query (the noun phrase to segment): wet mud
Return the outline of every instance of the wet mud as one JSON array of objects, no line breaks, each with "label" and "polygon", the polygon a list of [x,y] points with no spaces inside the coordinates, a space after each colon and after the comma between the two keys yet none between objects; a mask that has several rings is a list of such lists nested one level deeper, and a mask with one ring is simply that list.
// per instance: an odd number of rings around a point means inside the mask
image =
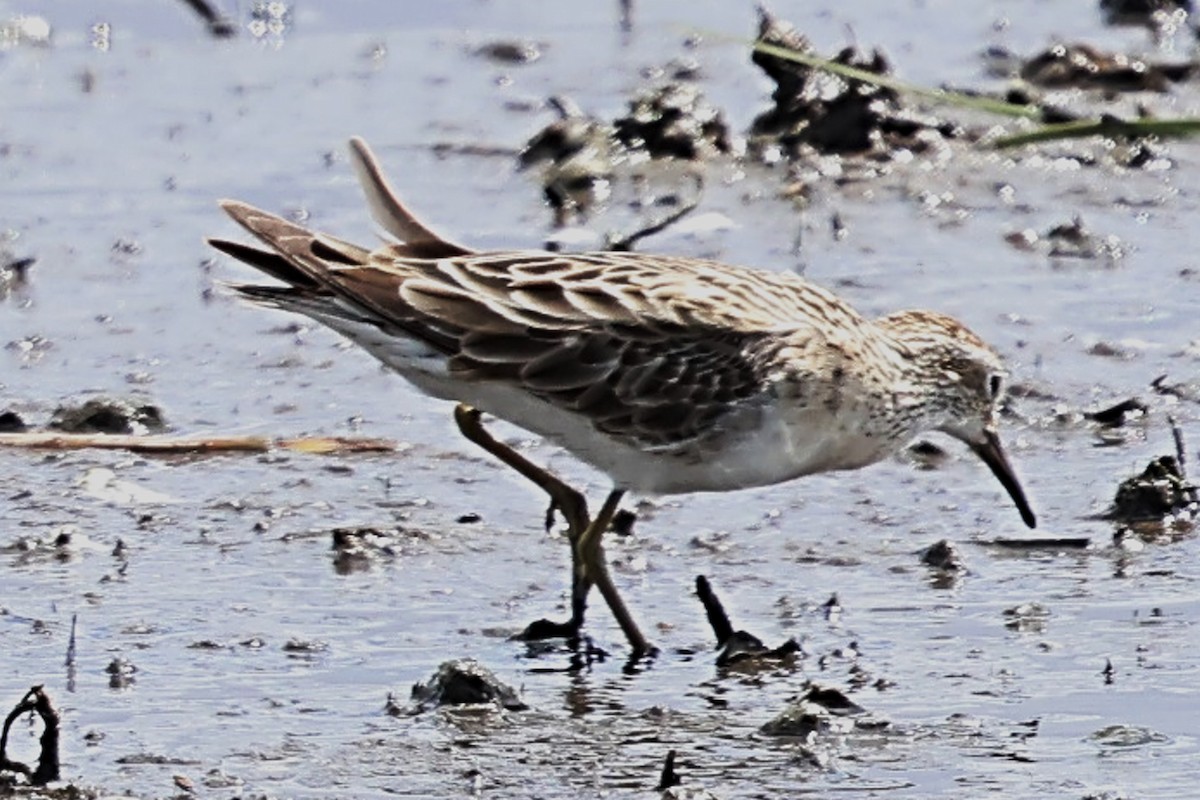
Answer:
[{"label": "wet mud", "polygon": [[[1192,797],[1200,748],[1190,698],[1199,672],[1195,517],[1200,408],[1198,143],[1186,140],[1080,139],[996,151],[987,145],[1004,121],[751,54],[757,36],[926,87],[951,86],[1034,105],[1046,120],[1194,115],[1200,106],[1190,3],[1018,3],[1007,6],[843,4],[834,9],[638,3],[358,3],[334,15],[320,4],[124,3],[108,8],[67,0],[49,7],[5,6],[0,16],[0,165],[10,201],[0,216],[0,427],[24,444],[0,447],[0,712],[18,707],[40,685],[58,714],[58,778],[33,788],[47,722],[26,708],[13,720],[0,766],[0,796],[291,797],[866,796],[899,798]],[[606,544],[614,578],[659,653],[629,660],[621,631],[598,604],[575,639],[518,640],[530,619],[570,615],[569,562],[562,525],[546,525],[545,500],[459,437],[449,413],[319,327],[236,304],[221,284],[247,275],[202,245],[205,235],[230,235],[214,201],[236,196],[357,243],[377,240],[341,148],[356,133],[371,141],[403,198],[452,238],[485,248],[626,246],[803,273],[873,315],[915,306],[959,316],[1009,359],[1012,389],[1000,426],[1042,523],[1031,536],[972,456],[942,436],[871,469],[734,494],[634,499]],[[499,438],[597,496],[610,488],[566,453],[501,424]],[[701,574],[724,614],[695,596]],[[75,437],[113,437],[107,450]]]}]

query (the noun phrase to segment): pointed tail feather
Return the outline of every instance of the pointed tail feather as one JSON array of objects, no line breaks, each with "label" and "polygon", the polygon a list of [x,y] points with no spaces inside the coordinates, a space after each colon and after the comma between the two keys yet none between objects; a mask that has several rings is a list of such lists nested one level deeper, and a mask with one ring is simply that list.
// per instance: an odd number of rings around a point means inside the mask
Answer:
[{"label": "pointed tail feather", "polygon": [[405,255],[423,258],[439,258],[466,255],[475,252],[442,236],[419,221],[401,201],[386,179],[374,155],[365,141],[359,137],[353,137],[349,143],[351,161],[371,210],[372,215],[378,224],[404,244]]},{"label": "pointed tail feather", "polygon": [[311,289],[319,288],[319,284],[283,256],[236,242],[214,238],[206,239],[208,244],[221,252],[258,269],[271,277],[295,287]]}]

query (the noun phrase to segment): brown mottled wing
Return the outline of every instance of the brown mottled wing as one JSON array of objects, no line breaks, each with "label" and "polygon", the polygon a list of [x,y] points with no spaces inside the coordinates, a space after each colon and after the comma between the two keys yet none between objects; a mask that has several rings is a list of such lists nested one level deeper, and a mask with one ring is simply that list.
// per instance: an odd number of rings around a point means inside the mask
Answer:
[{"label": "brown mottled wing", "polygon": [[502,380],[519,385],[546,401],[575,411],[591,419],[598,429],[613,435],[635,439],[644,445],[663,446],[694,439],[712,429],[733,407],[764,392],[768,373],[763,368],[763,339],[745,334],[718,336],[669,330],[653,336],[642,333],[631,339],[622,334],[600,329],[539,342],[540,351],[532,352],[529,342],[496,347],[497,342],[467,336],[451,366],[475,379]]},{"label": "brown mottled wing", "polygon": [[429,258],[406,256],[402,245],[370,251],[304,228],[241,203],[224,202],[226,212],[269,247],[267,251],[215,241],[222,250],[290,284],[286,287],[236,286],[252,300],[305,313],[325,322],[334,317],[370,324],[389,334],[421,340],[446,356],[449,373],[462,380],[503,382],[590,419],[600,430],[650,446],[670,446],[704,435],[733,409],[765,393],[780,376],[780,349],[799,332],[810,343],[820,338],[810,320],[817,314],[853,323],[859,317],[831,295],[795,277],[736,268],[710,262],[629,253],[559,254],[540,252],[458,254]]},{"label": "brown mottled wing", "polygon": [[616,253],[569,255],[534,252],[483,254],[425,262],[418,271],[410,260],[401,260],[407,275],[401,279],[386,263],[369,268],[340,270],[332,277],[346,293],[366,299],[377,309],[390,300],[403,319],[421,318],[441,331],[454,331],[456,347],[448,361],[450,371],[463,381],[494,381],[512,384],[554,405],[587,416],[602,431],[653,446],[669,446],[704,435],[730,410],[764,393],[777,374],[781,336],[812,328],[806,319],[814,288],[800,280],[691,260]]}]

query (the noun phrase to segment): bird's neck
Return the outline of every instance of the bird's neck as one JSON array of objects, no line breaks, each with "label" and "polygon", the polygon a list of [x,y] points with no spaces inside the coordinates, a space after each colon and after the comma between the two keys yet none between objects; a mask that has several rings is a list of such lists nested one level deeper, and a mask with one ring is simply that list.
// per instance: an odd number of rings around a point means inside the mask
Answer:
[{"label": "bird's neck", "polygon": [[883,423],[892,437],[908,440],[926,431],[939,428],[945,421],[946,410],[942,388],[944,368],[939,359],[936,349],[925,336],[903,329],[897,330],[877,321],[878,343],[877,365],[882,363],[870,385],[876,401],[883,410]]}]

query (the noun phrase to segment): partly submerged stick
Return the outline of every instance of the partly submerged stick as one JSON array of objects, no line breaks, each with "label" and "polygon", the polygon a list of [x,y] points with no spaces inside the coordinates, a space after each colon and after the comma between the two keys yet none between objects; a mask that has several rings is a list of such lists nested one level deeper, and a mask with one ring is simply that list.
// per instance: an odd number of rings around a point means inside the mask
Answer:
[{"label": "partly submerged stick", "polygon": [[396,443],[385,439],[346,437],[324,437],[272,438],[257,436],[178,437],[168,436],[144,436],[109,434],[73,434],[53,432],[0,433],[0,447],[61,450],[92,449],[112,449],[151,454],[167,454],[233,452],[265,453],[275,448],[313,454],[342,454],[360,452],[390,452],[397,449]]}]

